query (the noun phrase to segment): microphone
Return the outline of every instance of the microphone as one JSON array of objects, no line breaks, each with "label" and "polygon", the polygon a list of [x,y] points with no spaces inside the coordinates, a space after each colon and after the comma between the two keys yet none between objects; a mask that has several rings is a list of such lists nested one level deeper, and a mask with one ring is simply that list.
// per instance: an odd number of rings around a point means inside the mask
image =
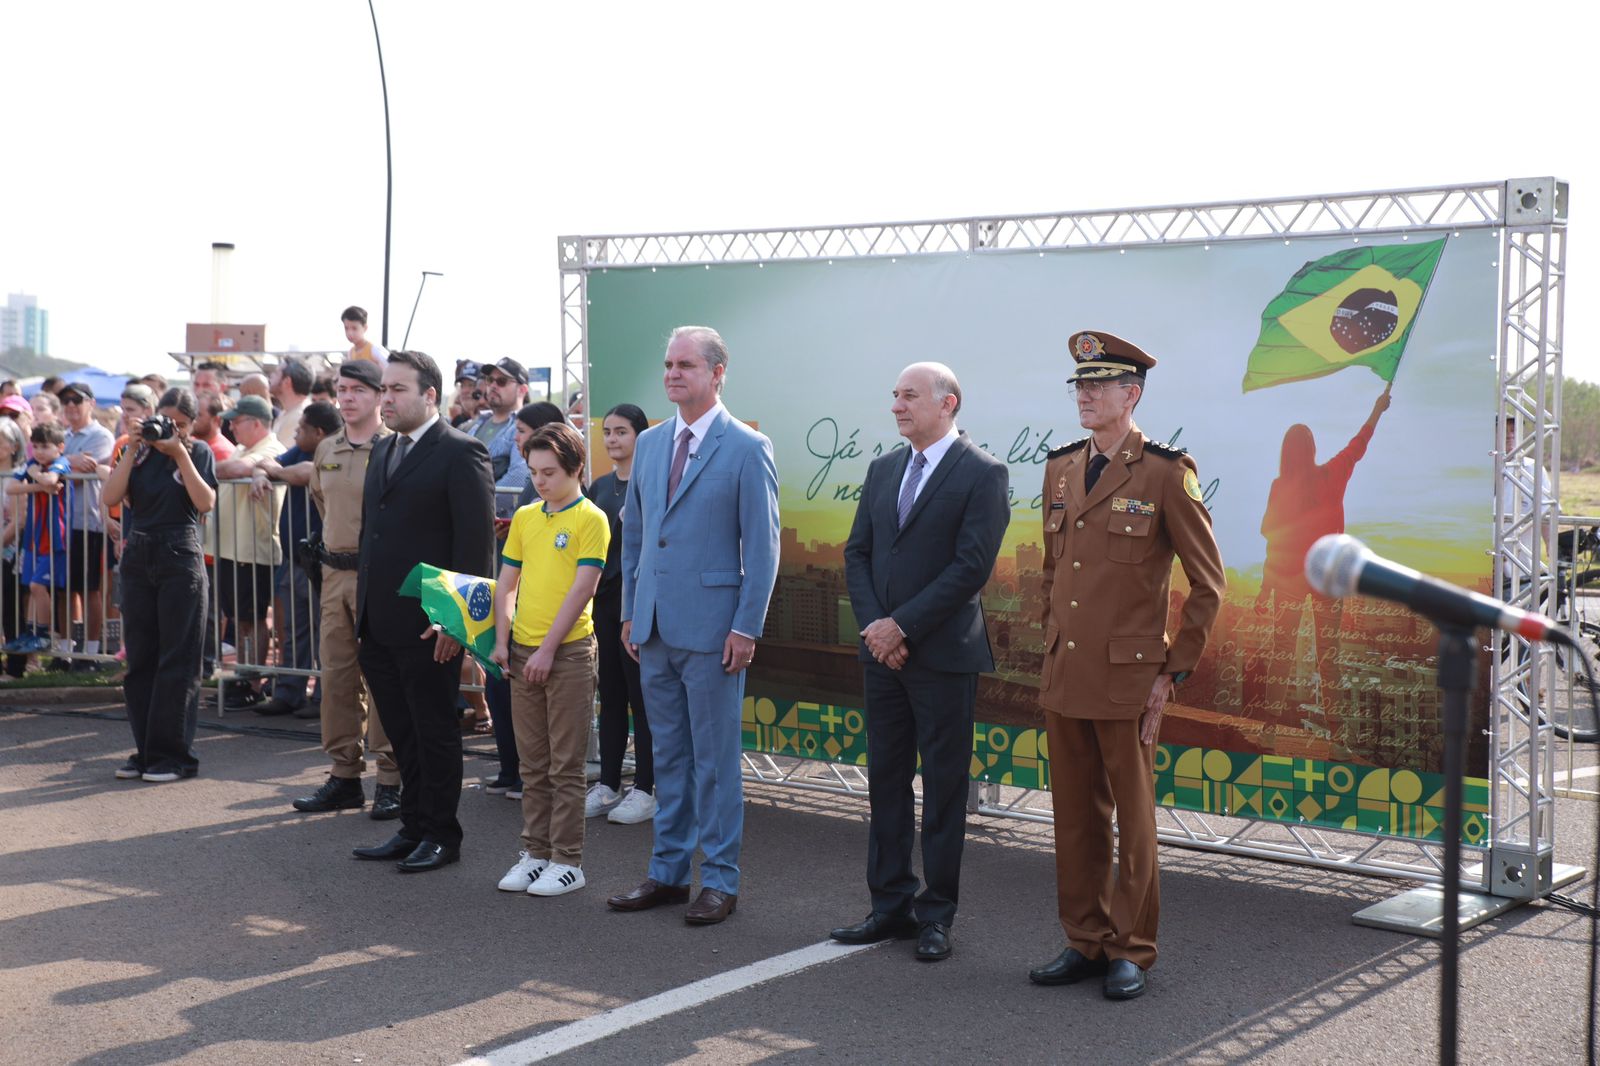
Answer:
[{"label": "microphone", "polygon": [[1531,641],[1564,640],[1566,635],[1551,618],[1510,606],[1504,602],[1447,583],[1376,555],[1359,540],[1344,534],[1329,534],[1318,539],[1305,557],[1306,579],[1315,591],[1335,599],[1358,593],[1396,602],[1414,610],[1442,626],[1484,627],[1503,630]]}]

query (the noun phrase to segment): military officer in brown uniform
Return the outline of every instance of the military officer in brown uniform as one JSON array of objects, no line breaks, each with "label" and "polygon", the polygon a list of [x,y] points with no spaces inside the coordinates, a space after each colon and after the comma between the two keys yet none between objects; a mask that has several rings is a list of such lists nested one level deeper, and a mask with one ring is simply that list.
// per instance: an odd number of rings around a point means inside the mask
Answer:
[{"label": "military officer in brown uniform", "polygon": [[[1071,380],[1081,425],[1093,435],[1049,453],[1044,486],[1045,651],[1039,699],[1046,713],[1056,845],[1059,917],[1070,946],[1054,961],[1029,973],[1035,984],[1063,984],[1102,975],[1107,998],[1130,999],[1144,993],[1145,973],[1155,961],[1159,902],[1153,761],[1162,713],[1176,686],[1196,665],[1220,606],[1225,576],[1193,460],[1183,452],[1150,442],[1133,423],[1133,413],[1155,360],[1136,346],[1108,333],[1087,330],[1071,338],[1075,368]],[[1173,556],[1179,558],[1191,587],[1176,635],[1166,634]],[[1120,837],[1118,876],[1113,880],[1113,808]]]},{"label": "military officer in brown uniform", "polygon": [[334,764],[326,782],[315,794],[294,801],[294,808],[308,813],[360,807],[366,802],[360,780],[365,767],[365,746],[369,746],[378,763],[377,782],[370,817],[378,821],[400,816],[400,774],[391,745],[375,712],[358,665],[356,626],[357,566],[366,471],[375,443],[390,433],[377,416],[383,374],[377,362],[354,360],[341,364],[336,392],[345,428],[316,447],[309,489],[323,519],[320,658],[322,746]]}]

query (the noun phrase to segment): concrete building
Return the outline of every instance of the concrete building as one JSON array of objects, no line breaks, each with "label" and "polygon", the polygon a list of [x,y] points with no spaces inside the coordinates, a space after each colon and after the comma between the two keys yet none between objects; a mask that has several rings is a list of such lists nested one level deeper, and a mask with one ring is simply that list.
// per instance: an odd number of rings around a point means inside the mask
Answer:
[{"label": "concrete building", "polygon": [[6,307],[0,308],[0,353],[15,348],[26,348],[39,355],[48,355],[48,312],[38,307],[36,297],[27,294],[13,293],[8,296]]}]

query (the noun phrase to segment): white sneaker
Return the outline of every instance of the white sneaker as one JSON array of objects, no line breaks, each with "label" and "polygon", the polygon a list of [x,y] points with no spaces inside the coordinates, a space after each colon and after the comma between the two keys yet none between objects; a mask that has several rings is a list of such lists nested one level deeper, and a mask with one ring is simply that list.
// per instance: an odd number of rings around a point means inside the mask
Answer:
[{"label": "white sneaker", "polygon": [[521,851],[517,862],[497,884],[498,890],[510,892],[525,892],[530,890],[530,886],[538,879],[550,864],[548,860],[532,858],[526,851]]},{"label": "white sneaker", "polygon": [[644,792],[636,788],[630,788],[620,803],[610,811],[607,817],[608,822],[619,824],[636,824],[652,820],[656,813],[658,805],[652,794]]},{"label": "white sneaker", "polygon": [[594,818],[606,813],[616,807],[622,798],[618,793],[602,783],[596,783],[588,789],[585,801],[585,818]]},{"label": "white sneaker", "polygon": [[551,863],[545,867],[538,877],[526,890],[528,894],[540,896],[558,896],[584,887],[586,882],[581,868],[562,864]]},{"label": "white sneaker", "polygon": [[506,799],[516,801],[522,800],[523,796],[523,791],[520,787],[509,789],[504,793]]}]

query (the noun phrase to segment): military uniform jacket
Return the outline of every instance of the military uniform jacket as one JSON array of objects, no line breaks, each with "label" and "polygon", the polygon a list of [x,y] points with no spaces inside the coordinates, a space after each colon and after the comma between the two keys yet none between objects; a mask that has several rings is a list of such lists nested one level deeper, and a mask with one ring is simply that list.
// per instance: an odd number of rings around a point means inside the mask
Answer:
[{"label": "military uniform jacket", "polygon": [[314,455],[310,486],[311,495],[323,517],[323,542],[328,551],[341,554],[357,552],[360,542],[364,486],[367,469],[375,444],[393,432],[380,422],[375,435],[365,444],[357,446],[350,442],[344,429],[320,442]]},{"label": "military uniform jacket", "polygon": [[[1109,459],[1092,492],[1084,493],[1089,450],[1087,438],[1051,453],[1047,462],[1043,495],[1045,635],[1040,701],[1045,710],[1073,718],[1137,719],[1158,675],[1194,669],[1217,615],[1225,585],[1223,565],[1200,490],[1196,464],[1187,454],[1150,443],[1135,426]],[[1166,631],[1173,556],[1177,556],[1191,585],[1178,631],[1170,639]]]}]

